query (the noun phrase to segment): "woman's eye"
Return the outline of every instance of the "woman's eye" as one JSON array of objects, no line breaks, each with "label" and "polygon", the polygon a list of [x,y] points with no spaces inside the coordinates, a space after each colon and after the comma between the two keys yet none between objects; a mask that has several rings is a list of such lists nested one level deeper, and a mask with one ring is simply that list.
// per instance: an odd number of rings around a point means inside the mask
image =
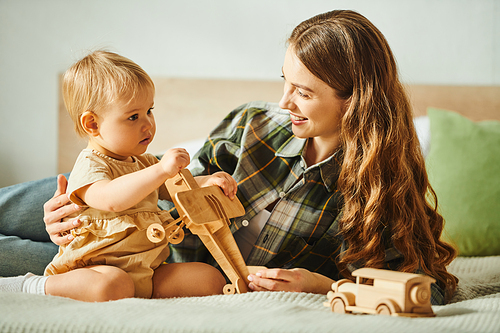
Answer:
[{"label": "woman's eye", "polygon": [[304,98],[306,98],[309,96],[305,94],[304,94],[298,89],[296,89],[298,95]]},{"label": "woman's eye", "polygon": [[154,108],[155,107],[151,107],[147,112],[148,115],[152,114],[152,112]]},{"label": "woman's eye", "polygon": [[132,116],[127,119],[133,121],[134,121],[138,119],[138,115],[136,114],[132,115]]}]

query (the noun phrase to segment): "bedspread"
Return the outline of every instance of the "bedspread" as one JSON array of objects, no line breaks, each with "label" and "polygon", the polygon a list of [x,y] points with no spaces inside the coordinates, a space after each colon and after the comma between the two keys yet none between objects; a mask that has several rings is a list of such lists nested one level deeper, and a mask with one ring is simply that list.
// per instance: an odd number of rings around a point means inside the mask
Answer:
[{"label": "bedspread", "polygon": [[450,266],[450,271],[460,278],[459,286],[450,304],[432,307],[437,317],[429,318],[408,318],[373,315],[338,314],[323,306],[326,296],[317,294],[284,292],[252,292],[243,294],[157,300],[137,299],[126,299],[104,303],[86,303],[58,297],[7,293],[0,297],[0,332],[34,332],[177,332],[359,332],[500,332],[500,256],[472,258],[457,258]]}]

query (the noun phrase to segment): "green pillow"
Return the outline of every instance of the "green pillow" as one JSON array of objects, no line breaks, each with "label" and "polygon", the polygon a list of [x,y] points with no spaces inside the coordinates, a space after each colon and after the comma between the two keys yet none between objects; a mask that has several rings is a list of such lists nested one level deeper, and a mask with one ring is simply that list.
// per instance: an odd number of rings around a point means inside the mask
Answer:
[{"label": "green pillow", "polygon": [[428,112],[431,134],[430,152],[426,160],[426,165],[430,181],[438,197],[438,207],[445,220],[445,230],[443,238],[457,246],[460,256],[475,256],[500,255],[500,121],[488,121],[474,122],[454,112],[430,108]]}]

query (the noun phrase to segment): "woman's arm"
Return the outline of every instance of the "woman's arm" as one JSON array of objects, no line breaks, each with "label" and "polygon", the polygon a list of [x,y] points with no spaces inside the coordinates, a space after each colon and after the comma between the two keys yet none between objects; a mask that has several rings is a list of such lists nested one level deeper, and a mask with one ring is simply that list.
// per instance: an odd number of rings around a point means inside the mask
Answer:
[{"label": "woman's arm", "polygon": [[239,159],[241,140],[245,128],[244,124],[248,121],[249,114],[246,111],[248,104],[244,104],[229,113],[210,133],[202,148],[197,153],[194,157],[190,168],[193,176],[214,174],[219,171],[224,171],[232,175],[234,172]]},{"label": "woman's arm", "polygon": [[305,292],[321,294],[326,294],[331,288],[332,283],[335,281],[323,275],[300,268],[288,269],[266,269],[259,271],[255,274],[252,274],[248,277],[250,281],[249,288],[255,291],[284,291]]}]

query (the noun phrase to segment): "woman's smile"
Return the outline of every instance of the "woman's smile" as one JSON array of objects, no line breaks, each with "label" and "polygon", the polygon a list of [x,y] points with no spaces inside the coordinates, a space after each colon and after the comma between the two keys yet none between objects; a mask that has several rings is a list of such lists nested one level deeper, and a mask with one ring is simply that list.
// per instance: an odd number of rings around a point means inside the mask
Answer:
[{"label": "woman's smile", "polygon": [[290,117],[293,125],[294,125],[298,126],[303,124],[309,119],[307,118],[298,116],[290,112]]}]

